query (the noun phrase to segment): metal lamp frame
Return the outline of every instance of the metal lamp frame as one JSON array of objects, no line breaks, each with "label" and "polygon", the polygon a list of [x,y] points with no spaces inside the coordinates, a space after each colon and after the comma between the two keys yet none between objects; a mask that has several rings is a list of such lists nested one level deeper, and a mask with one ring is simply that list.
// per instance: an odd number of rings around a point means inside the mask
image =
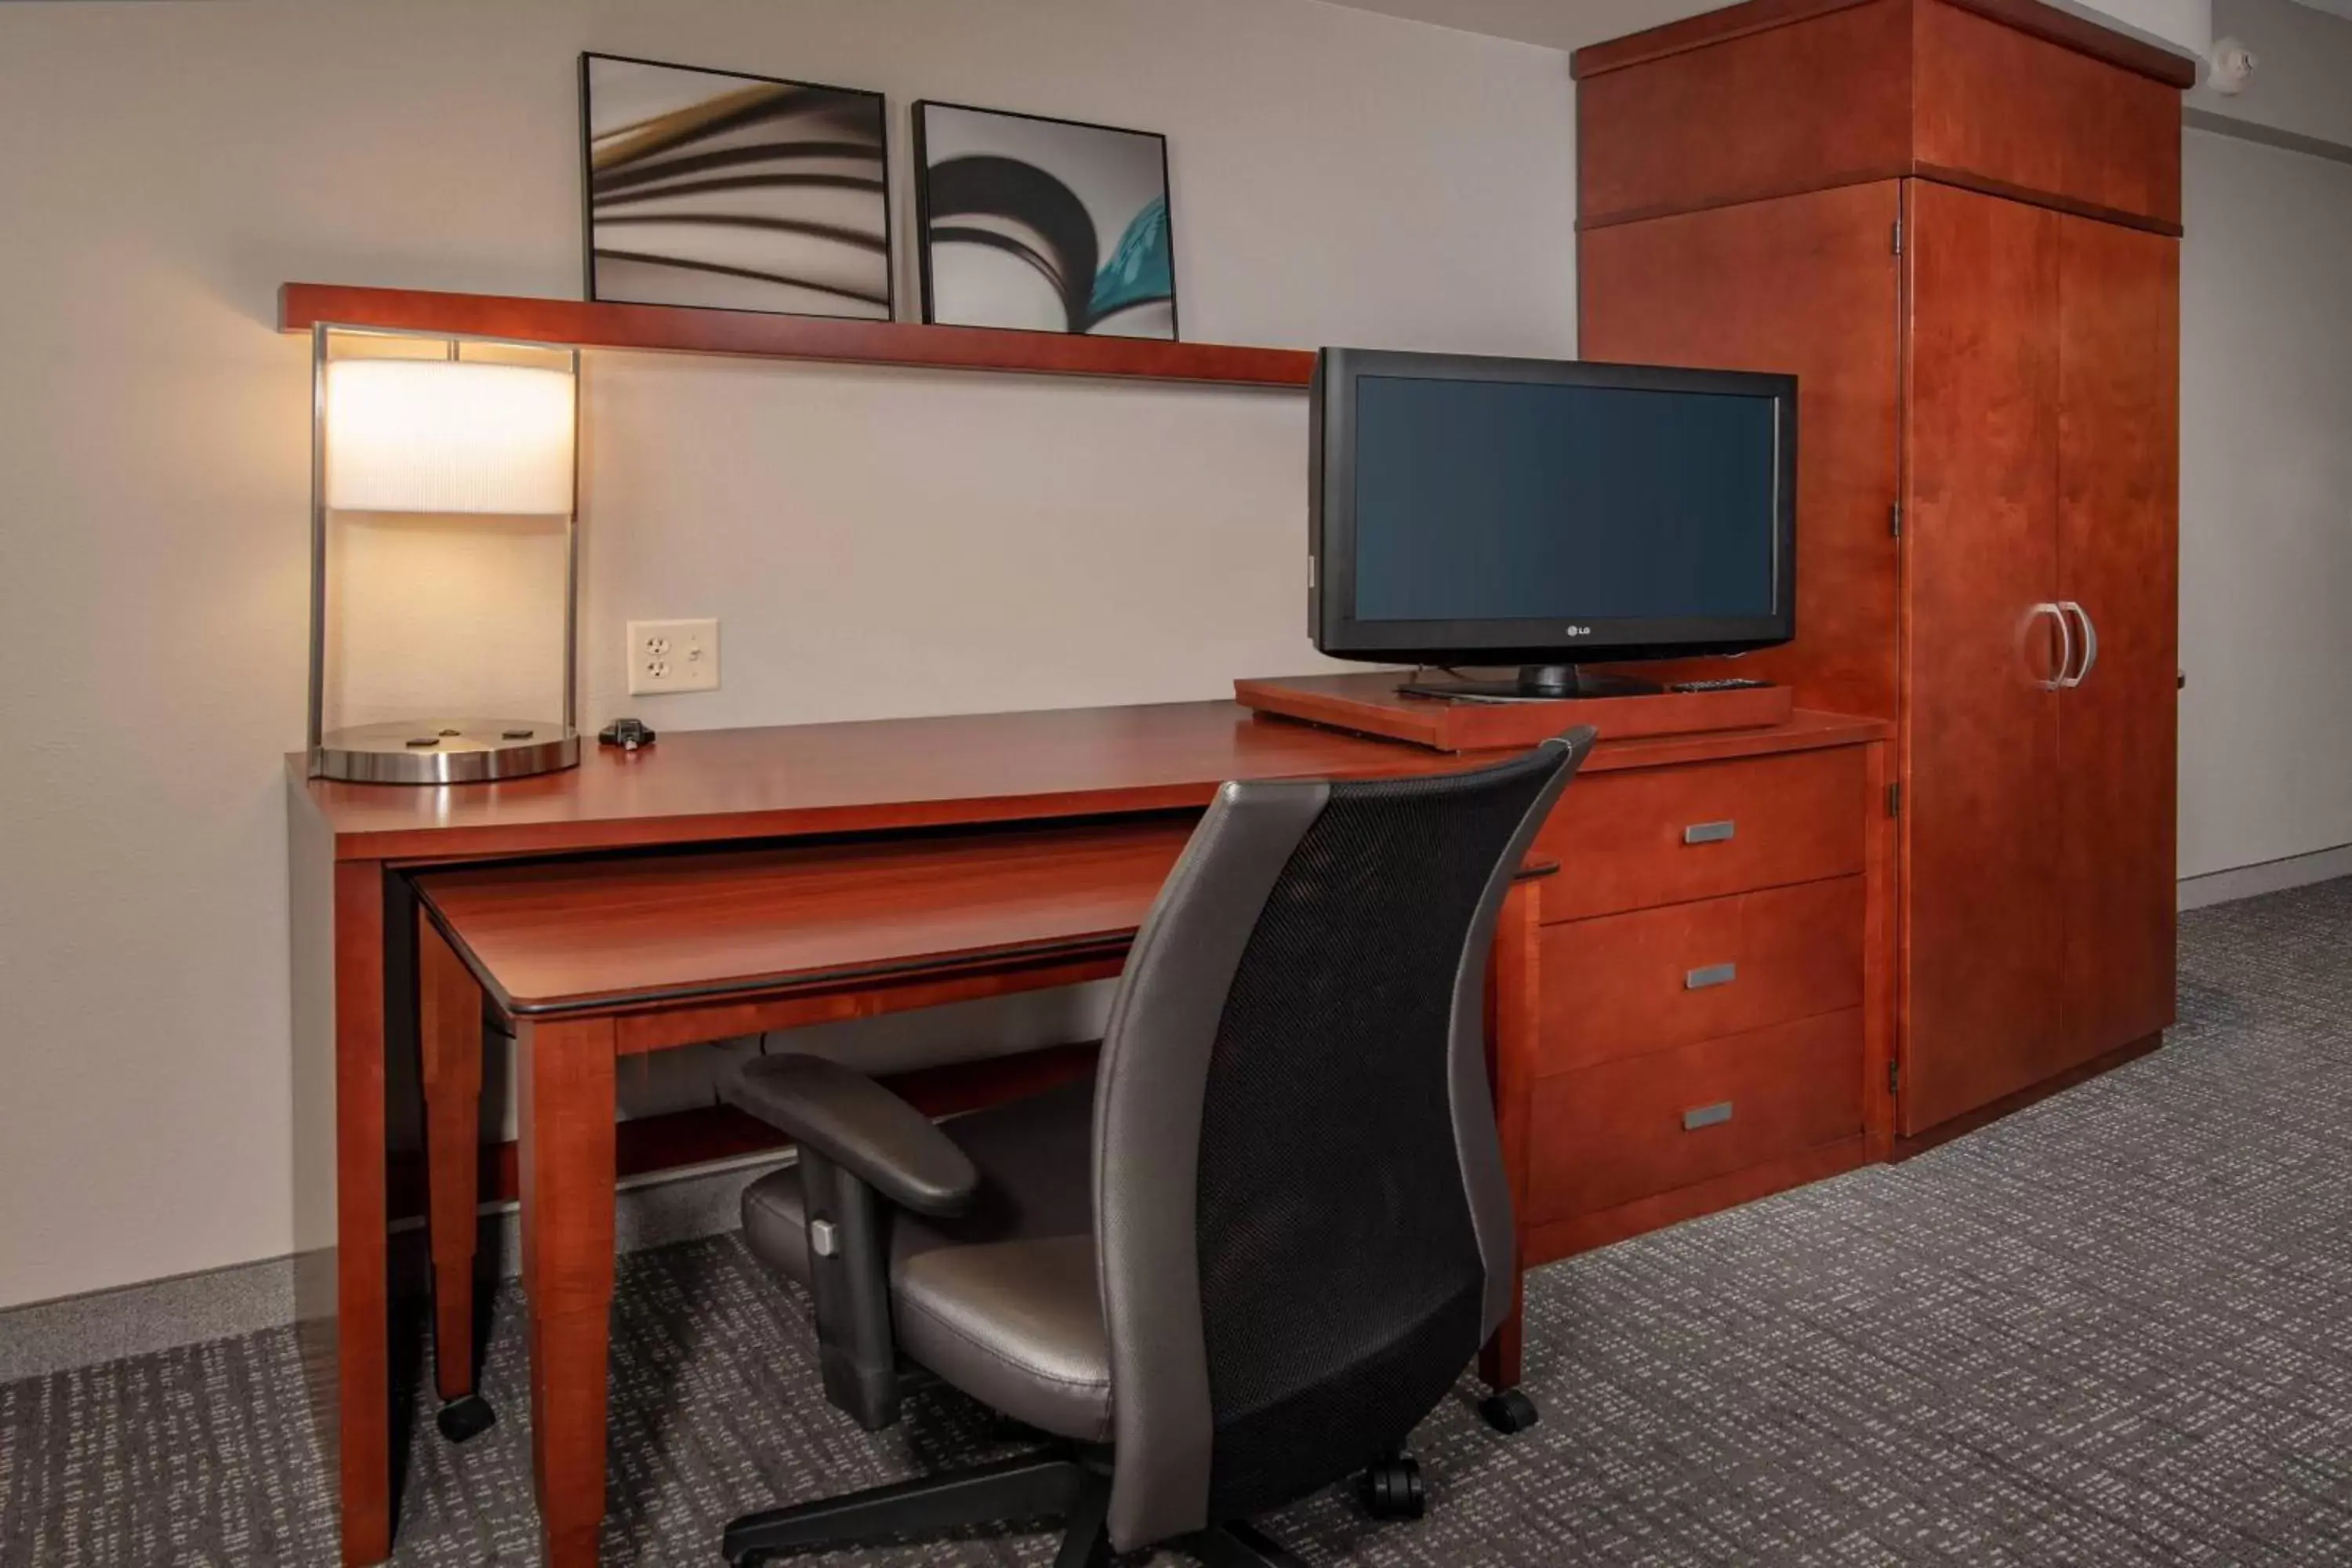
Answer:
[{"label": "metal lamp frame", "polygon": [[578,713],[580,382],[583,356],[576,346],[566,351],[573,384],[572,504],[564,518],[565,547],[563,692],[560,735],[545,736],[541,723],[482,718],[432,719],[362,726],[329,733],[324,731],[329,508],[327,504],[327,379],[331,341],[335,334],[408,341],[443,341],[455,360],[464,343],[476,342],[545,351],[549,346],[478,334],[409,331],[320,322],[312,327],[311,572],[307,752],[309,776],[363,783],[439,784],[487,782],[548,773],[577,765],[581,755]]}]

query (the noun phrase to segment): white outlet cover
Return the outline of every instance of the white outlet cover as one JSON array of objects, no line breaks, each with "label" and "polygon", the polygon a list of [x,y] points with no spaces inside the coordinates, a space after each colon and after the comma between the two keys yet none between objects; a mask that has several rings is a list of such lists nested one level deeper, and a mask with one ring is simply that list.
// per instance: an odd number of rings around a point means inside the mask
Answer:
[{"label": "white outlet cover", "polygon": [[719,685],[719,621],[713,619],[627,621],[625,652],[628,694],[635,696],[717,689]]}]

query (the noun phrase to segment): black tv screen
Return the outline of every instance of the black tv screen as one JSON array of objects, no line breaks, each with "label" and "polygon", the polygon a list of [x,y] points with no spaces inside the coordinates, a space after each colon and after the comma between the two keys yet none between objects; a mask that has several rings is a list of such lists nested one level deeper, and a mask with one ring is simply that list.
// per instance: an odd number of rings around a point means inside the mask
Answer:
[{"label": "black tv screen", "polygon": [[1734,651],[1784,641],[1793,633],[1794,379],[1787,376],[1591,363],[1326,351],[1318,366],[1315,420],[1315,629],[1318,647],[1334,655],[1449,662],[1535,662]]}]

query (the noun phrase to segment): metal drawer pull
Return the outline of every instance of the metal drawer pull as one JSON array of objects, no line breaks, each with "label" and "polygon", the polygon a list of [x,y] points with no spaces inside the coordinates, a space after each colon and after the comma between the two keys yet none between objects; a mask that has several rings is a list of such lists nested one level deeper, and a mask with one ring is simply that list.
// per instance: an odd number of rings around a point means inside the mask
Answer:
[{"label": "metal drawer pull", "polygon": [[2061,610],[2072,615],[2079,624],[2084,637],[2080,667],[2064,684],[2068,688],[2080,687],[2092,672],[2097,661],[2099,647],[2095,626],[2087,612],[2078,602],[2061,601]]},{"label": "metal drawer pull", "polygon": [[2072,623],[2065,609],[2056,602],[2044,602],[2033,605],[2027,615],[2024,629],[2030,629],[2042,616],[2046,615],[2055,621],[2060,636],[2060,647],[2053,673],[2045,678],[2038,678],[2034,683],[2043,690],[2056,690],[2069,687],[2074,683],[2069,678],[2074,662],[2075,647]]},{"label": "metal drawer pull", "polygon": [[1683,1114],[1682,1123],[1685,1131],[1695,1131],[1729,1121],[1733,1115],[1733,1101],[1725,1101],[1685,1110]]},{"label": "metal drawer pull", "polygon": [[1686,990],[1694,991],[1728,984],[1736,980],[1737,969],[1736,963],[1722,963],[1692,969],[1686,972],[1685,983]]},{"label": "metal drawer pull", "polygon": [[1732,819],[1688,825],[1684,828],[1682,837],[1684,844],[1690,845],[1726,841],[1733,839],[1736,825]]}]

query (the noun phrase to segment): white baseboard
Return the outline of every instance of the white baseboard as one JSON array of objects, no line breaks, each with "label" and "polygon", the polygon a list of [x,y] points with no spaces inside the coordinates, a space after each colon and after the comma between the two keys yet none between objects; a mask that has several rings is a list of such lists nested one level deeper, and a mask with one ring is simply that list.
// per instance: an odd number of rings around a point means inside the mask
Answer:
[{"label": "white baseboard", "polygon": [[[289,1324],[296,1321],[295,1258],[288,1256],[0,1310],[0,1384]],[[622,1253],[724,1233],[738,1228],[740,1193],[749,1182],[790,1160],[762,1155],[667,1172],[625,1183],[616,1196],[616,1238]],[[514,1204],[486,1209],[479,1244],[503,1278],[520,1271],[520,1231]],[[395,1277],[421,1289],[421,1221],[395,1227]]]},{"label": "white baseboard", "polygon": [[2178,909],[2185,910],[2291,889],[2352,875],[2352,844],[2183,879],[2178,884]]}]

